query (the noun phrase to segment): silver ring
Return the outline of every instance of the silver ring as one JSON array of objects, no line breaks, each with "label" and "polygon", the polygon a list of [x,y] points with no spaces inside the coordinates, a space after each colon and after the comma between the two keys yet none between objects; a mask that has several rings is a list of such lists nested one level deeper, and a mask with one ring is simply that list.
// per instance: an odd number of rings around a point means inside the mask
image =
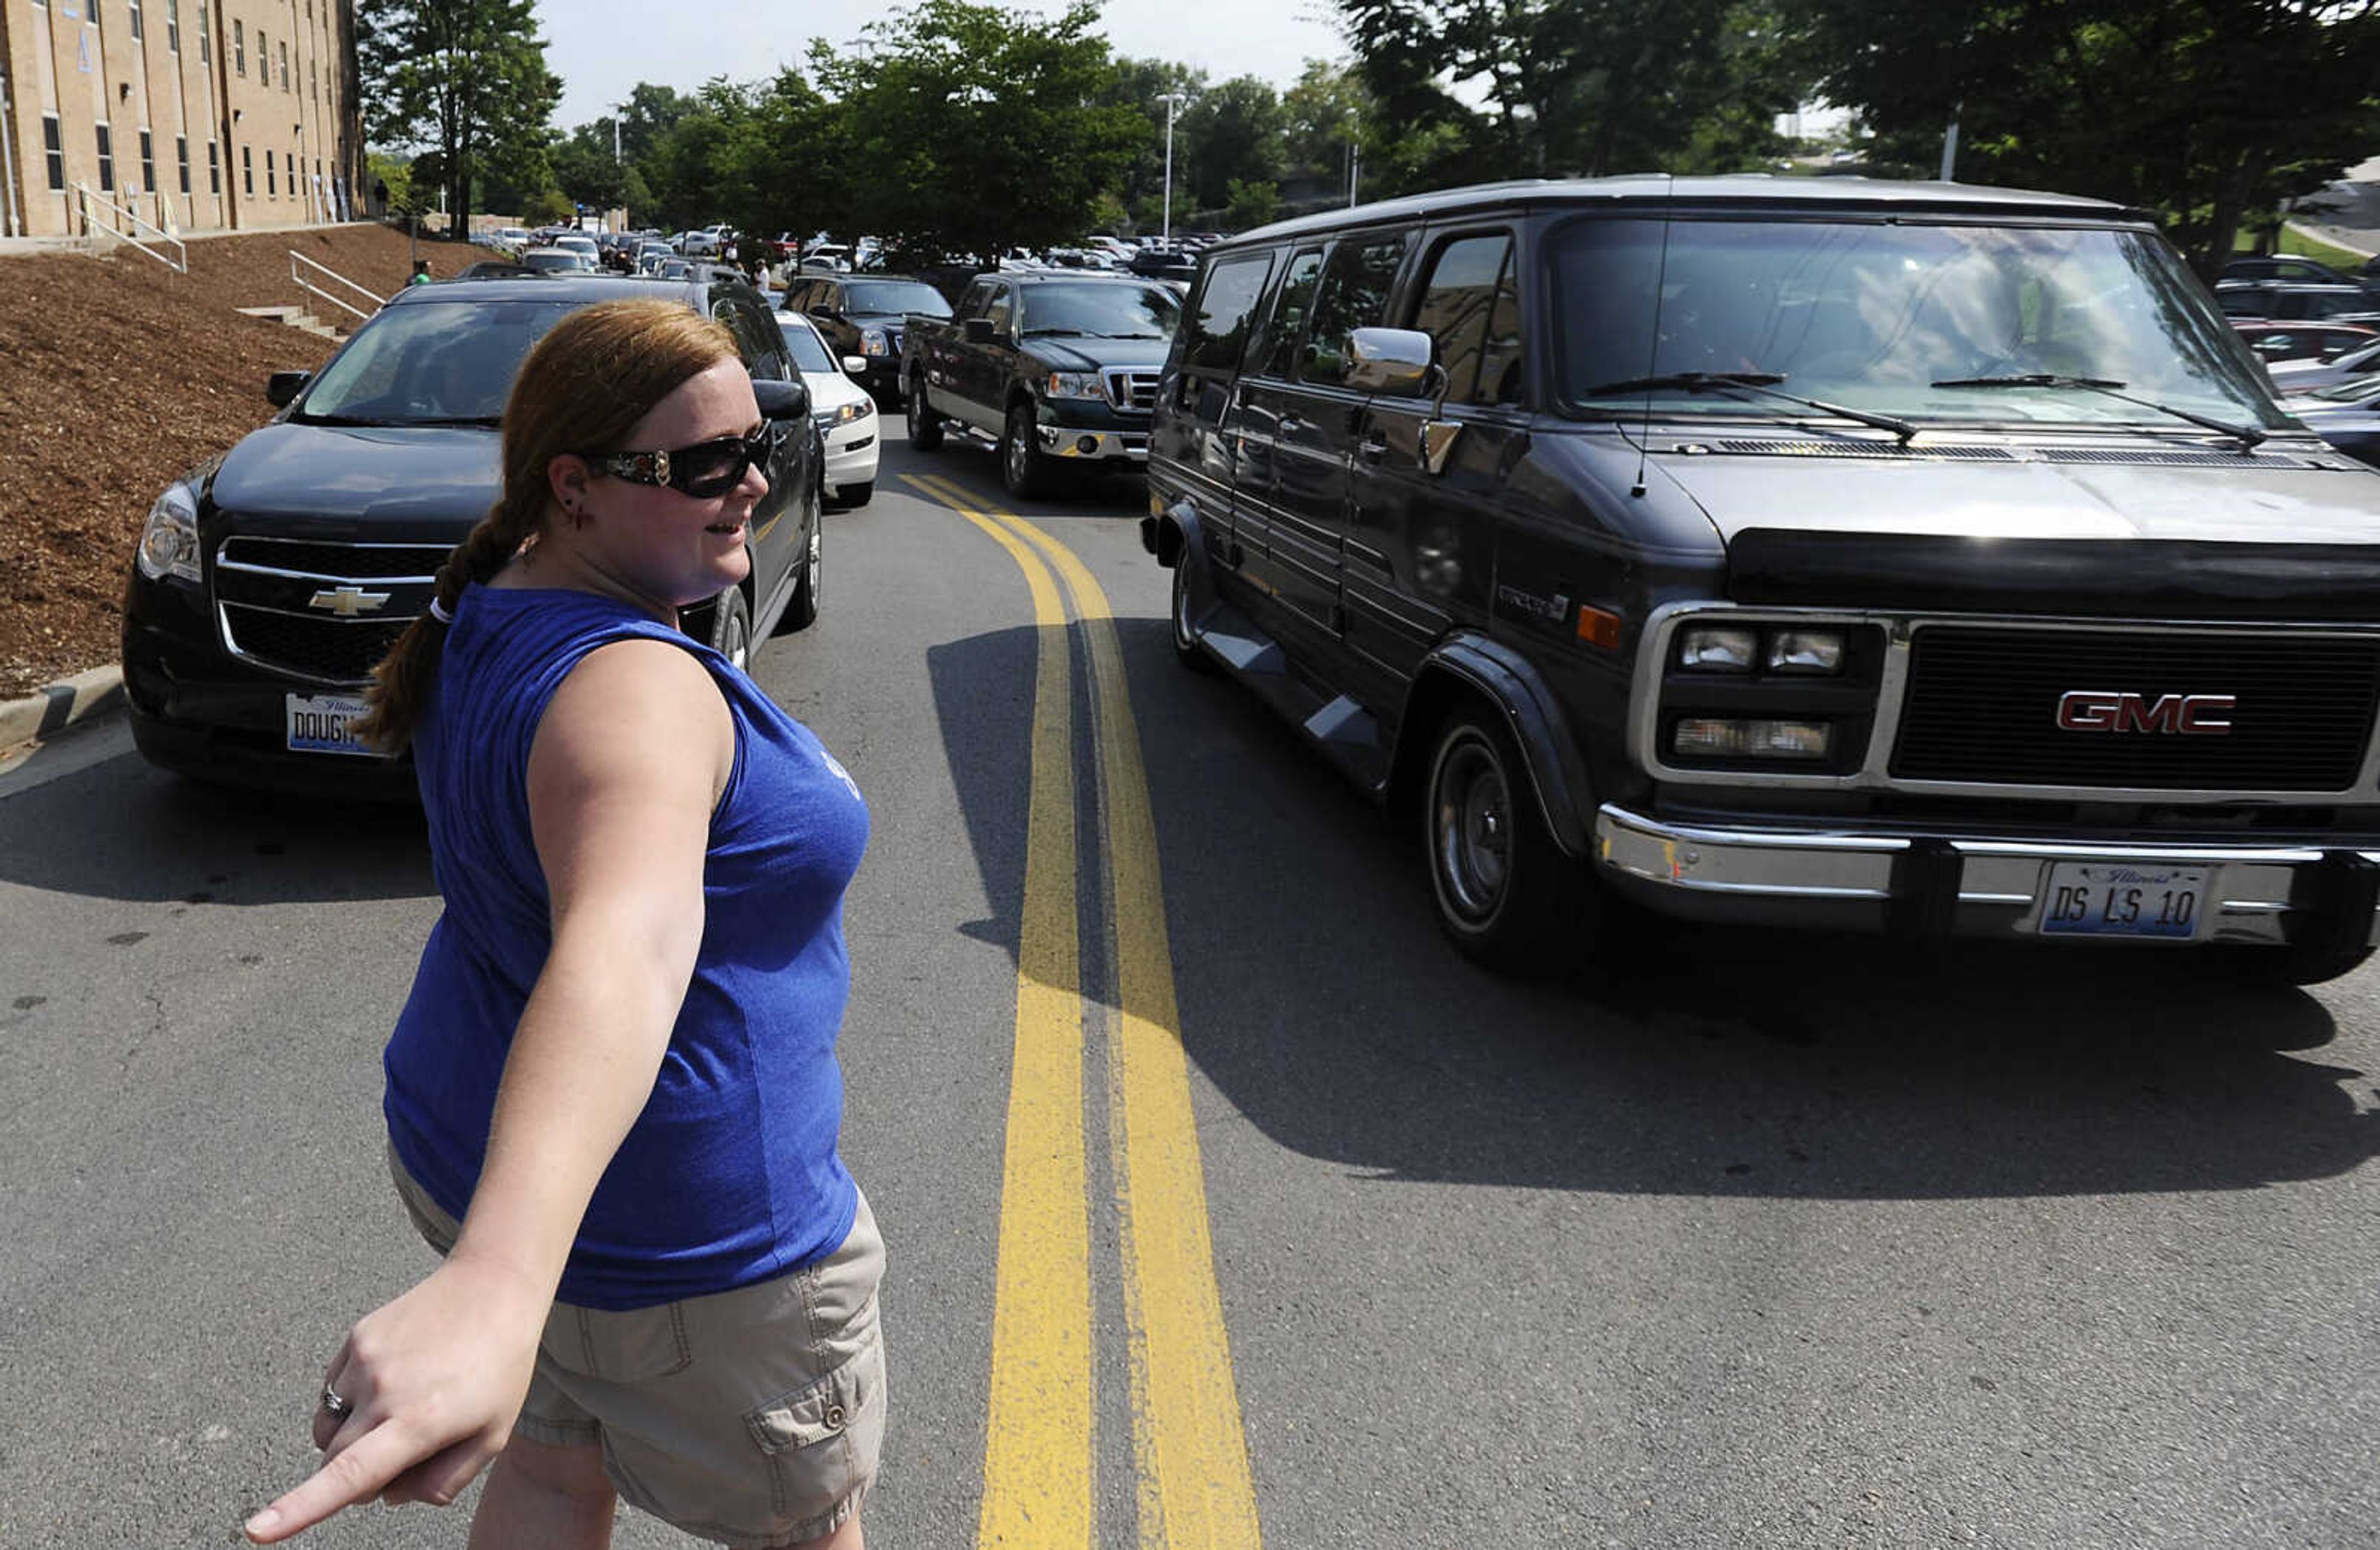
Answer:
[{"label": "silver ring", "polygon": [[321,1394],[321,1408],[334,1420],[343,1420],[352,1411],[352,1403],[335,1392],[332,1387],[325,1386]]}]

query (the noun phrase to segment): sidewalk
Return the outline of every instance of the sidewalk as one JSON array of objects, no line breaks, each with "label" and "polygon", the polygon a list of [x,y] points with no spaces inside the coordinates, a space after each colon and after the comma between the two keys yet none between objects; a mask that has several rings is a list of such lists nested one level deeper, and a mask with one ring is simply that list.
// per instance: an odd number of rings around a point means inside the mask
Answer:
[{"label": "sidewalk", "polygon": [[29,746],[56,736],[68,728],[112,714],[124,706],[120,666],[111,663],[52,684],[30,696],[0,702],[0,761],[5,761]]}]

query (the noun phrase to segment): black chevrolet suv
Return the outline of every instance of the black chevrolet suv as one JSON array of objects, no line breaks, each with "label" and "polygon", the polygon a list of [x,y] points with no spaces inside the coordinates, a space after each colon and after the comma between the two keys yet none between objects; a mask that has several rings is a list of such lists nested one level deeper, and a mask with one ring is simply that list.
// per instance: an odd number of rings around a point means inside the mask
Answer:
[{"label": "black chevrolet suv", "polygon": [[702,284],[590,275],[455,281],[405,288],[387,303],[316,372],[274,373],[267,395],[284,409],[269,423],[167,487],[148,514],[128,584],[122,658],[130,723],[140,752],[161,767],[234,783],[402,801],[416,795],[410,760],[380,758],[348,732],[372,668],[431,599],[438,566],[494,503],[501,487],[499,418],[513,379],[532,345],[565,314],[587,304],[628,297],[662,297],[721,318],[735,334],[764,414],[789,430],[764,471],[770,484],[747,537],[753,563],[747,581],[682,616],[683,628],[740,662],[769,632],[807,626],[820,604],[820,455],[805,388],[768,306],[751,286],[723,274]]},{"label": "black chevrolet suv", "polygon": [[2093,200],[1930,184],[1658,176],[1458,189],[1273,225],[1208,250],[1156,400],[1144,541],[1173,575],[1172,638],[1185,662],[1227,669],[1409,825],[1452,940],[1490,963],[1594,952],[1620,904],[1696,919],[2131,946],[2188,944],[2248,977],[2311,983],[2362,963],[2380,922],[2380,479],[2283,413],[2237,333],[2146,217]]}]

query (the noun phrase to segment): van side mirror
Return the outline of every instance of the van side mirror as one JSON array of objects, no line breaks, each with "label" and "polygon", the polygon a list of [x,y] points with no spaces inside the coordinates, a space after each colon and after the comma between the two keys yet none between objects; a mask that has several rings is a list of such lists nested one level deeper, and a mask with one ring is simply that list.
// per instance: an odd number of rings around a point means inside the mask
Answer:
[{"label": "van side mirror", "polygon": [[281,370],[269,374],[265,394],[268,400],[274,407],[285,407],[291,403],[310,379],[312,372],[308,370]]},{"label": "van side mirror", "polygon": [[972,344],[989,344],[994,342],[997,336],[992,320],[981,317],[969,317],[963,321],[963,336],[965,342]]},{"label": "van side mirror", "polygon": [[807,384],[799,381],[786,381],[756,379],[752,383],[757,404],[764,418],[772,420],[796,420],[808,416],[810,406],[810,397]]},{"label": "van side mirror", "polygon": [[1346,384],[1361,391],[1401,396],[1419,396],[1427,394],[1434,348],[1431,336],[1419,331],[1381,328],[1358,328],[1349,335],[1346,355]]}]

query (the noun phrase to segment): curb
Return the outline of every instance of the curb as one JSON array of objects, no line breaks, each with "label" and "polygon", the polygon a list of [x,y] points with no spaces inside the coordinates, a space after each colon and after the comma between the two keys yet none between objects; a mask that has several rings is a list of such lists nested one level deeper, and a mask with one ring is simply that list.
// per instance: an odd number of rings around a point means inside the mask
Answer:
[{"label": "curb", "polygon": [[46,685],[33,696],[0,703],[0,757],[13,753],[25,745],[55,736],[70,727],[121,709],[124,703],[121,665],[108,664]]}]

